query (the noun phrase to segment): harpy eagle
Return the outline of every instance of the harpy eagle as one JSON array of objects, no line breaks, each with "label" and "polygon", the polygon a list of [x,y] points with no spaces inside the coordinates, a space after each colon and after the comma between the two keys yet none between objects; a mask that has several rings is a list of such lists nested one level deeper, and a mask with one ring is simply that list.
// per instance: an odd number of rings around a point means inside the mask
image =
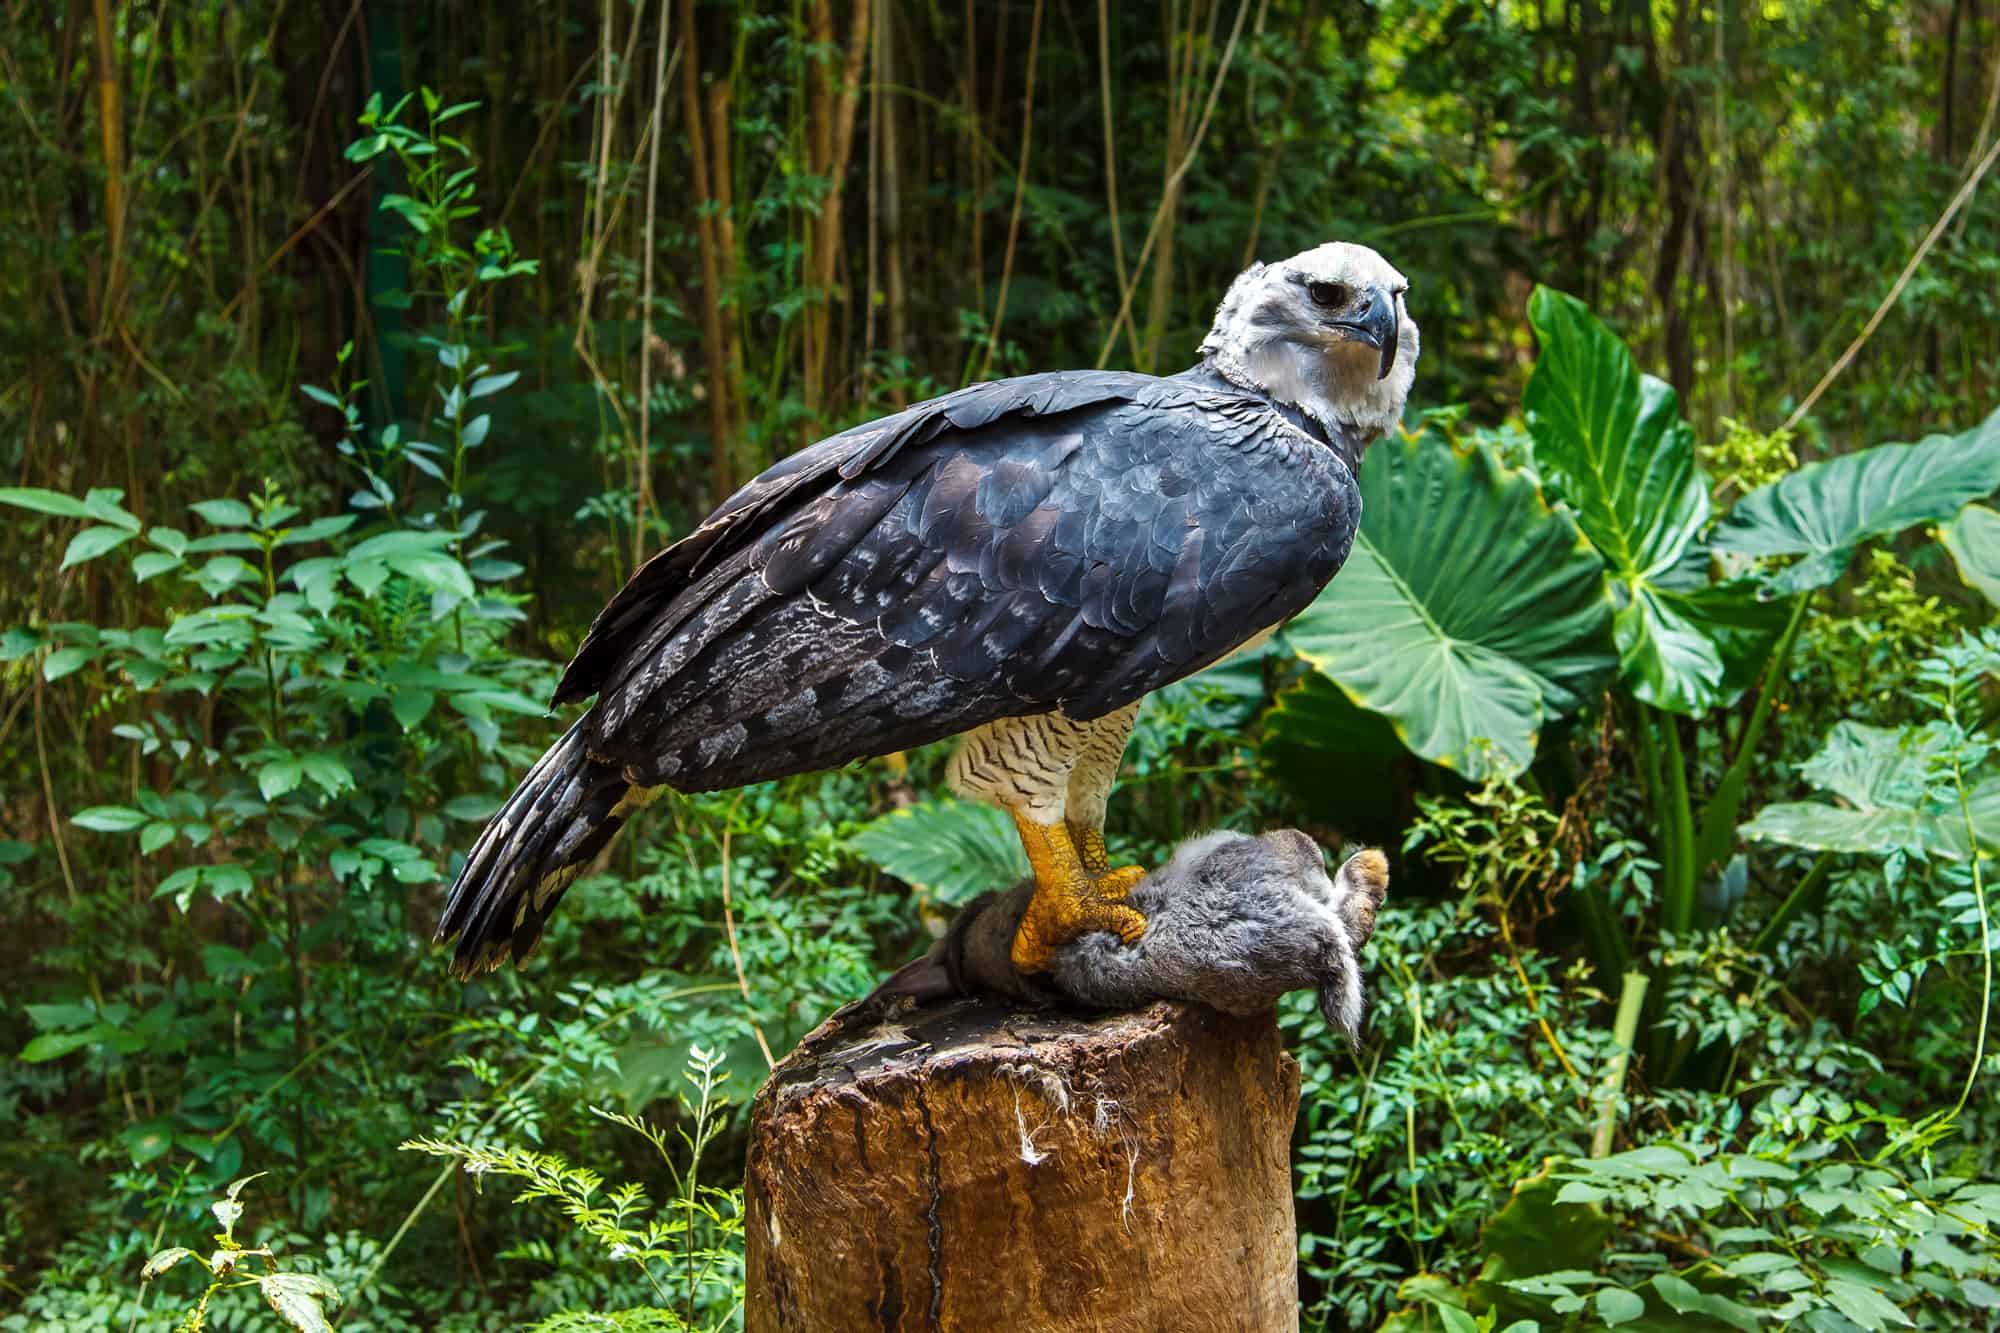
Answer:
[{"label": "harpy eagle", "polygon": [[1404,277],[1371,248],[1334,242],[1242,273],[1228,290],[1193,368],[1169,378],[1122,372],[1054,372],[977,384],[825,439],[777,463],[731,497],[692,533],[646,562],[598,616],[555,691],[555,705],[597,698],[539,761],[477,839],[448,897],[437,938],[458,937],[452,968],[463,977],[530,956],[564,890],[637,810],[668,789],[698,793],[799,774],[961,735],[947,773],[954,791],[998,804],[1013,816],[1037,884],[1011,948],[1021,972],[1046,971],[1054,948],[1095,929],[1135,942],[1147,923],[1124,899],[1143,869],[1109,866],[1103,831],[1106,803],[1142,697],[1259,639],[1310,604],[1344,562],[1359,522],[1359,455],[1401,419],[1419,350]]}]

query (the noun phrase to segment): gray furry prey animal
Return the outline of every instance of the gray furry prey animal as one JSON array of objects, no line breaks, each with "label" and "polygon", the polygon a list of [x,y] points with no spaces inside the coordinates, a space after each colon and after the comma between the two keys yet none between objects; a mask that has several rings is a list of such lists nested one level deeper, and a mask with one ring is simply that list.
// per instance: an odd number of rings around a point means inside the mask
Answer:
[{"label": "gray furry prey animal", "polygon": [[871,996],[839,1014],[884,1012],[900,998],[923,1004],[953,996],[987,994],[1104,1009],[1134,1008],[1157,999],[1198,1002],[1241,1017],[1265,1012],[1291,989],[1314,989],[1324,1020],[1355,1042],[1365,1010],[1361,950],[1371,936],[1388,886],[1388,861],[1378,849],[1353,853],[1330,878],[1319,846],[1298,829],[1281,829],[1257,836],[1221,831],[1189,839],[1131,891],[1130,902],[1149,919],[1146,933],[1131,946],[1104,932],[1090,932],[1057,949],[1046,975],[1023,977],[1012,964],[1011,944],[1035,887],[1031,881],[971,900],[925,954],[887,979]]},{"label": "gray furry prey animal", "polygon": [[1419,348],[1402,275],[1369,248],[1337,242],[1243,272],[1220,305],[1196,366],[1172,378],[1120,372],[1052,372],[972,386],[813,444],[749,482],[694,531],[646,563],[600,614],[557,688],[555,704],[597,700],[544,755],[474,843],[447,900],[438,938],[458,937],[453,966],[462,976],[529,957],[565,888],[614,837],[630,813],[667,791],[723,790],[963,735],[948,772],[953,788],[1011,812],[1038,885],[1012,945],[1021,972],[1047,970],[1058,947],[1093,929],[1136,941],[1146,919],[1124,900],[1144,870],[1109,866],[1103,834],[1105,806],[1141,698],[1213,663],[1305,609],[1343,564],[1358,525],[1360,453],[1399,422]]}]

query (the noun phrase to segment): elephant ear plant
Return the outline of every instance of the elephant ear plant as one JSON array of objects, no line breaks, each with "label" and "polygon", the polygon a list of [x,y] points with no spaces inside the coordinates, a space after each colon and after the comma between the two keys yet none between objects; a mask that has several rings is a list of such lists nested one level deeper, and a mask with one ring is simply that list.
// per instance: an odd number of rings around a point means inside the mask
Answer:
[{"label": "elephant ear plant", "polygon": [[[1577,709],[1612,663],[1603,646],[1612,613],[1596,560],[1571,517],[1552,510],[1529,477],[1508,469],[1482,444],[1455,445],[1434,431],[1372,445],[1362,463],[1363,520],[1347,567],[1323,595],[1287,629],[1288,643],[1360,708],[1385,716],[1410,752],[1476,780],[1519,775],[1531,762],[1545,724]],[[1276,727],[1296,729],[1286,712],[1306,705],[1307,684],[1281,700]]]},{"label": "elephant ear plant", "polygon": [[[1652,919],[1624,921],[1601,884],[1580,885],[1575,896],[1601,977],[1623,974],[1650,945],[1716,923],[1743,886],[1737,831],[1753,760],[1782,693],[1792,653],[1816,591],[1838,580],[1861,543],[1960,515],[1947,537],[1970,581],[2000,588],[1999,519],[1969,503],[2000,487],[2000,412],[1961,435],[1879,446],[1805,466],[1749,491],[1720,517],[1671,387],[1639,370],[1629,348],[1574,298],[1539,287],[1528,307],[1541,352],[1523,398],[1527,431],[1506,465],[1481,438],[1458,443],[1436,428],[1375,445],[1362,466],[1363,525],[1347,570],[1287,630],[1286,641],[1312,671],[1280,693],[1266,728],[1277,775],[1303,792],[1360,737],[1355,709],[1386,719],[1408,752],[1477,781],[1526,773],[1544,729],[1606,689],[1651,809],[1660,880]],[[1686,1055],[1660,1039],[1648,1068],[1669,1082]],[[1637,1029],[1645,984],[1627,985],[1627,1031]],[[1722,774],[1704,789],[1699,757]]]},{"label": "elephant ear plant", "polygon": [[[1652,805],[1661,872],[1658,931],[1673,936],[1713,922],[1729,900],[1730,862],[1753,758],[1784,686],[1789,660],[1815,592],[1839,579],[1862,542],[1951,517],[2000,485],[2000,412],[1961,435],[1877,446],[1799,468],[1745,494],[1708,532],[1708,485],[1696,467],[1693,433],[1675,414],[1671,389],[1636,370],[1629,349],[1573,298],[1542,288],[1530,300],[1530,319],[1543,348],[1524,398],[1535,466],[1546,488],[1568,505],[1601,558],[1614,600],[1619,667],[1614,702],[1637,745],[1639,776]],[[1584,910],[1595,919],[1601,966],[1623,965],[1636,941],[1609,948],[1608,906],[1584,894]],[[1705,733],[1709,748],[1724,758],[1721,777],[1708,792],[1697,791],[1694,759]],[[1671,1080],[1690,1051],[1666,1047],[1663,1032],[1651,1066],[1656,1079]],[[1757,696],[1740,727],[1725,710],[1752,686]],[[1734,579],[1716,577],[1717,567],[1754,568]]]}]

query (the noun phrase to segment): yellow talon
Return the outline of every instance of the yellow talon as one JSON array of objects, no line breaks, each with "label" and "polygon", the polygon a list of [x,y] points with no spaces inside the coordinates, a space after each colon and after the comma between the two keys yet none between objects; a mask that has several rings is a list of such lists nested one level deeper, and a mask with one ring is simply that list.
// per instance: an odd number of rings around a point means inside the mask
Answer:
[{"label": "yellow talon", "polygon": [[1085,871],[1094,878],[1102,878],[1110,869],[1108,851],[1101,829],[1080,825],[1072,821],[1065,822],[1079,860]]},{"label": "yellow talon", "polygon": [[1138,883],[1145,878],[1147,871],[1142,867],[1134,865],[1108,870],[1094,881],[1097,892],[1103,897],[1113,900],[1124,900]]},{"label": "yellow talon", "polygon": [[1017,970],[1026,974],[1049,969],[1056,949],[1089,932],[1099,930],[1115,933],[1128,945],[1142,937],[1147,925],[1144,916],[1121,901],[1146,872],[1137,866],[1091,873],[1087,857],[1094,857],[1101,868],[1107,865],[1101,834],[1094,834],[1094,845],[1080,849],[1072,840],[1072,831],[1062,825],[1041,825],[1016,812],[1015,821],[1034,874],[1036,889],[1013,942],[1010,956]]},{"label": "yellow talon", "polygon": [[1115,870],[1110,867],[1108,849],[1101,829],[1065,821],[1079,861],[1087,876],[1095,882],[1101,896],[1121,900],[1147,873],[1143,866],[1127,866]]}]

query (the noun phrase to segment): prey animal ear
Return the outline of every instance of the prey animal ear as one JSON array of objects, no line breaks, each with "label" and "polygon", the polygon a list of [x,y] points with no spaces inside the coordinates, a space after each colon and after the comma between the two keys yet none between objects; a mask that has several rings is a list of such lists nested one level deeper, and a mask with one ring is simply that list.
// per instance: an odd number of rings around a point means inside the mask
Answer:
[{"label": "prey animal ear", "polygon": [[1298,878],[1308,883],[1317,878],[1324,882],[1325,870],[1324,855],[1318,843],[1302,831],[1292,827],[1270,831],[1262,835],[1262,839],[1283,864]]},{"label": "prey animal ear", "polygon": [[1377,848],[1356,852],[1344,862],[1335,878],[1333,906],[1354,934],[1353,945],[1357,950],[1372,935],[1378,910],[1385,898],[1389,880],[1389,869],[1386,855]]},{"label": "prey animal ear", "polygon": [[1335,876],[1330,906],[1343,928],[1337,938],[1330,942],[1318,992],[1319,1006],[1325,1021],[1347,1035],[1351,1044],[1357,1043],[1365,1008],[1365,989],[1362,982],[1360,950],[1372,935],[1379,907],[1386,895],[1388,883],[1387,857],[1377,849],[1366,849],[1348,857]]}]

